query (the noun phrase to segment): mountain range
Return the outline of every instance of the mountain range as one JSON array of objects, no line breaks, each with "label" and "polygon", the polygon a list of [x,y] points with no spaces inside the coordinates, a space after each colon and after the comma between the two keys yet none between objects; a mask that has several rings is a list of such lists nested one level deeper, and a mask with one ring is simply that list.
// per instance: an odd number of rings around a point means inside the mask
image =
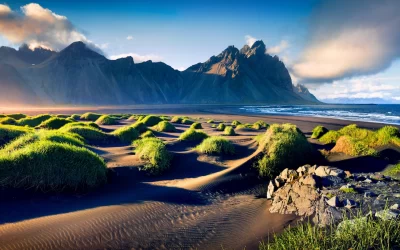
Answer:
[{"label": "mountain range", "polygon": [[218,55],[212,57],[205,62],[196,64],[183,71],[176,70],[164,63],[148,61],[140,63],[135,63],[132,57],[121,58],[116,60],[109,60],[103,55],[90,49],[84,42],[75,42],[59,52],[50,51],[42,48],[30,49],[25,45],[16,50],[8,47],[0,47],[0,104],[22,104],[39,105],[62,104],[87,105],[118,105],[141,104],[314,104],[320,102],[303,85],[293,86],[289,72],[282,61],[278,57],[267,54],[265,44],[261,41],[256,41],[251,47],[246,45],[240,50],[231,45]]}]

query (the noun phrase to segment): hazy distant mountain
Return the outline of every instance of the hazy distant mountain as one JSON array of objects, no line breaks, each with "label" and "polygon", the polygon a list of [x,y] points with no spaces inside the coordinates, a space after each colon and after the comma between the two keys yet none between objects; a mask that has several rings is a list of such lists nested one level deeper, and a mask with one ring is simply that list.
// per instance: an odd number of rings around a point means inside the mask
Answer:
[{"label": "hazy distant mountain", "polygon": [[296,94],[300,95],[303,99],[308,100],[312,102],[319,102],[317,98],[312,94],[309,91],[305,86],[301,84],[296,84],[298,85],[293,85],[293,89]]},{"label": "hazy distant mountain", "polygon": [[133,104],[190,103],[246,104],[279,103],[298,104],[317,103],[318,101],[305,88],[300,92],[293,88],[290,76],[285,66],[277,57],[273,57],[265,53],[265,44],[261,41],[257,41],[251,48],[246,45],[240,51],[232,45],[217,56],[213,56],[206,63],[199,63],[182,72],[176,70],[161,62],[155,63],[150,61],[135,64],[132,57],[110,60],[91,49],[81,42],[75,42],[58,53],[42,49],[30,50],[26,45],[17,50],[5,47],[0,47],[0,62],[3,72],[12,72],[0,76],[0,86],[2,94],[11,89],[21,97],[15,101],[26,100],[22,103],[91,104],[112,104],[116,105]]}]

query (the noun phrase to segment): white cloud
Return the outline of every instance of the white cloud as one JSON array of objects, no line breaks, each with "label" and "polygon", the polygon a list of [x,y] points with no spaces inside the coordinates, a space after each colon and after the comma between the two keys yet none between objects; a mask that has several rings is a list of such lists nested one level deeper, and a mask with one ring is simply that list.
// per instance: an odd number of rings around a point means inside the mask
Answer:
[{"label": "white cloud", "polygon": [[162,60],[163,58],[160,56],[153,54],[141,55],[134,53],[124,53],[126,54],[113,55],[109,57],[111,60],[115,60],[121,58],[125,58],[129,56],[133,58],[135,63],[138,63],[148,61],[150,60],[154,62],[158,62]]},{"label": "white cloud", "polygon": [[309,43],[306,47],[299,61],[293,65],[292,70],[297,77],[302,78],[302,82],[331,82],[335,80],[356,76],[376,73],[390,66],[391,62],[400,56],[400,34],[399,30],[400,24],[400,1],[396,0],[383,0],[379,1],[371,0],[338,0],[336,1],[323,1],[312,17],[311,32]]},{"label": "white cloud", "polygon": [[12,11],[7,5],[0,4],[0,34],[13,44],[20,44],[24,43],[28,44],[30,48],[39,47],[43,47],[55,50],[60,50],[75,41],[83,41],[96,50],[97,47],[69,21],[67,17],[59,15],[35,3],[31,3],[21,7],[21,12]]},{"label": "white cloud", "polygon": [[105,43],[101,44],[96,44],[97,47],[103,50],[103,49],[107,49],[109,47],[109,43]]},{"label": "white cloud", "polygon": [[133,40],[134,39],[133,36],[130,35],[125,38],[128,40]]},{"label": "white cloud", "polygon": [[284,40],[283,40],[277,45],[269,48],[268,47],[266,52],[270,54],[279,54],[286,50],[289,46],[290,46],[288,41]]},{"label": "white cloud", "polygon": [[246,43],[250,48],[258,39],[249,35],[246,35],[245,37]]}]

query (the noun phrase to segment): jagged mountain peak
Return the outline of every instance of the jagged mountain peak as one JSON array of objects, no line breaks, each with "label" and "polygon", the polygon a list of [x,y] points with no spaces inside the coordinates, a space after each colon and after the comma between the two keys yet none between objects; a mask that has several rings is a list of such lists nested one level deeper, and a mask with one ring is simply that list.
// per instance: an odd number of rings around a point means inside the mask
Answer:
[{"label": "jagged mountain peak", "polygon": [[63,56],[67,56],[65,55],[81,58],[98,58],[105,59],[105,57],[92,49],[88,45],[81,41],[77,41],[72,43],[61,51],[59,55]]}]

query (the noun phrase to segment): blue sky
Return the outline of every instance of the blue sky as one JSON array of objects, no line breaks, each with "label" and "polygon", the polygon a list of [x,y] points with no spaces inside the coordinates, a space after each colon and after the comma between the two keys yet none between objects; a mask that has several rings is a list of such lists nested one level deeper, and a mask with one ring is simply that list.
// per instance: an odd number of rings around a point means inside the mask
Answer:
[{"label": "blue sky", "polygon": [[[104,1],[89,1],[41,0],[32,2],[54,14],[63,16],[73,25],[66,32],[74,32],[65,42],[69,42],[74,39],[87,40],[100,47],[108,58],[131,55],[138,61],[151,59],[157,61],[162,61],[177,69],[184,69],[198,62],[206,61],[210,56],[218,54],[229,45],[234,45],[239,48],[254,38],[263,40],[269,49],[268,53],[276,54],[288,65],[294,80],[306,84],[319,98],[352,97],[381,97],[393,101],[400,100],[400,91],[397,87],[400,65],[395,56],[390,56],[398,52],[391,44],[400,40],[397,36],[386,42],[378,40],[362,49],[375,52],[368,57],[360,57],[360,53],[351,53],[348,59],[344,58],[354,49],[342,48],[336,49],[336,45],[355,43],[356,48],[364,46],[363,34],[355,38],[351,34],[358,34],[355,29],[349,31],[345,29],[365,25],[364,30],[372,27],[383,31],[369,33],[364,36],[387,34],[385,28],[398,21],[389,19],[381,22],[382,16],[372,14],[371,22],[357,21],[357,15],[361,21],[366,19],[362,12],[368,13],[368,3],[359,0],[355,0],[348,4],[345,0],[333,1],[308,0],[296,1],[210,1],[128,1],[124,0]],[[0,45],[18,46],[20,41],[40,44],[44,39],[54,39],[48,34],[38,37],[31,36],[18,39],[8,30],[6,24],[5,28],[0,27]],[[28,8],[20,9],[33,1],[14,0],[3,3],[8,6],[18,18],[27,16]],[[355,14],[352,22],[345,27],[341,27],[341,19],[349,18],[341,10],[358,8],[362,14]],[[382,0],[391,5],[391,9],[381,9],[387,18],[392,16],[392,10],[400,7],[395,0]],[[45,43],[55,49],[60,49],[64,45],[59,41]],[[330,30],[342,40],[325,40]],[[366,65],[362,63],[372,59],[378,63]],[[377,43],[385,44],[385,49],[375,47]],[[330,16],[329,10],[336,11],[338,15]],[[328,49],[336,53],[325,56]],[[336,65],[328,68],[319,65]],[[371,88],[371,85],[381,86],[381,88]],[[383,91],[390,94],[376,94]],[[371,3],[371,8],[378,8]],[[326,29],[328,33],[320,33]],[[62,19],[61,27],[65,26]],[[352,66],[360,63],[358,67]],[[379,53],[383,54],[378,58]]]}]

